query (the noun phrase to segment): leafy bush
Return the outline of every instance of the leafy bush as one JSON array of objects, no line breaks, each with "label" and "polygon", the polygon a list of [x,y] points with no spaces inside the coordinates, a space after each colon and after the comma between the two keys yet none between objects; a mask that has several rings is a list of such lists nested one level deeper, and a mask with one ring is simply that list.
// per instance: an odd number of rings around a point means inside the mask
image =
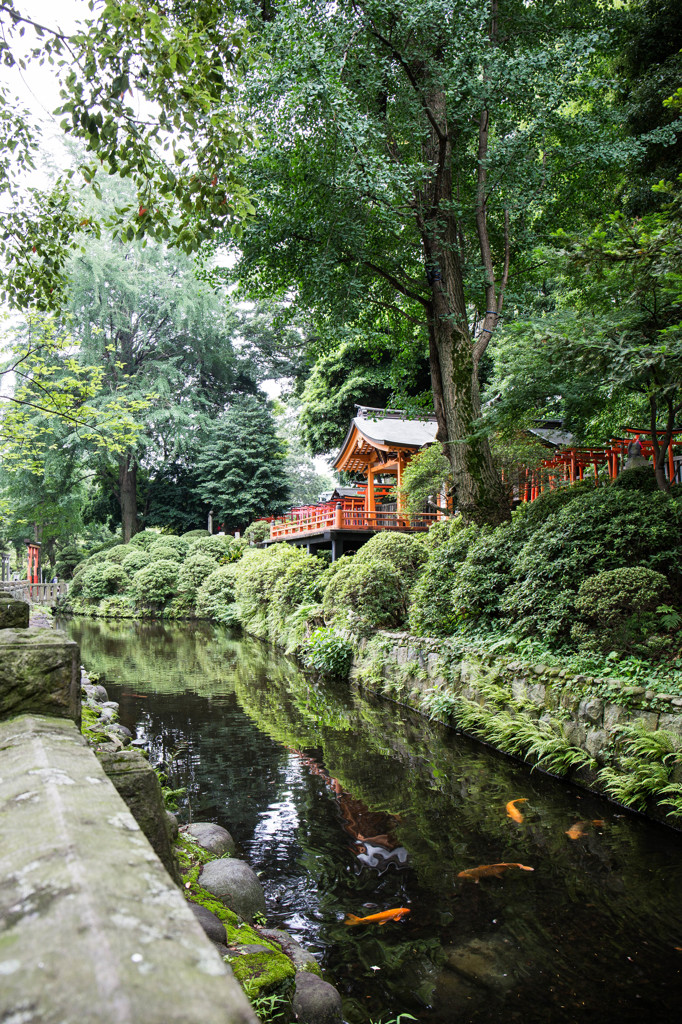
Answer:
[{"label": "leafy bush", "polygon": [[349,673],[354,652],[352,643],[333,628],[322,627],[315,630],[304,642],[302,648],[304,662],[309,666],[324,674],[333,677],[346,678]]},{"label": "leafy bush", "polygon": [[583,621],[573,625],[571,635],[586,652],[608,653],[612,651],[651,654],[651,642],[658,649],[665,629],[659,610],[671,596],[666,578],[659,573],[641,566],[603,571],[582,582],[574,605]]},{"label": "leafy bush", "polygon": [[270,523],[264,520],[257,520],[249,525],[244,532],[244,537],[249,543],[258,544],[270,537]]},{"label": "leafy bush", "polygon": [[613,481],[612,486],[616,488],[623,489],[643,491],[646,493],[655,493],[658,489],[658,485],[654,471],[652,466],[640,466],[621,472],[617,478]]},{"label": "leafy bush", "polygon": [[465,526],[461,518],[457,517],[446,522],[434,524],[429,533],[437,532],[426,567],[412,589],[409,618],[410,628],[416,635],[446,636],[454,632],[458,618],[453,601],[453,581],[455,570],[466,558],[469,548],[478,535],[478,529],[475,525]]},{"label": "leafy bush", "polygon": [[[230,625],[237,621],[236,609],[234,604],[235,596],[235,577],[236,567],[232,565],[221,566],[217,569],[213,560],[207,559],[213,570],[197,590],[196,608],[199,615],[207,617],[224,624]],[[206,557],[200,555],[196,558]]]},{"label": "leafy bush", "polygon": [[144,530],[133,536],[128,544],[142,549],[147,550],[156,542],[160,539],[161,535],[159,531],[155,530]]},{"label": "leafy bush", "polygon": [[292,545],[281,543],[265,549],[246,549],[242,558],[235,566],[235,598],[239,604],[241,617],[245,628],[259,636],[265,637],[269,634],[267,618],[270,603],[273,599],[275,586],[291,564],[311,557]]},{"label": "leafy bush", "polygon": [[208,529],[193,529],[182,534],[182,539],[186,541],[190,544],[195,540],[201,538],[209,537],[210,535]]},{"label": "leafy bush", "polygon": [[106,560],[102,560],[94,564],[89,565],[84,571],[79,581],[79,592],[85,598],[92,601],[99,601],[104,598],[121,592],[126,588],[128,581],[127,575],[121,566]]},{"label": "leafy bush", "polygon": [[579,487],[557,490],[518,510],[510,523],[493,530],[483,529],[453,574],[453,606],[462,626],[510,628],[530,636],[540,630],[547,641],[555,643],[568,636],[575,617],[575,599],[581,582],[598,572],[639,564],[666,574],[674,592],[682,590],[682,549],[678,540],[682,523],[682,503],[660,492],[650,494],[609,486],[598,489]]},{"label": "leafy bush", "polygon": [[55,565],[55,573],[60,579],[67,580],[71,579],[75,570],[82,558],[82,553],[73,545],[68,545],[59,551]]},{"label": "leafy bush", "polygon": [[189,545],[187,541],[180,537],[169,534],[162,534],[157,539],[150,547],[149,551],[155,559],[160,557],[157,553],[161,548],[173,550],[175,558],[181,561],[185,558],[188,553]]},{"label": "leafy bush", "polygon": [[178,577],[178,593],[184,593],[194,598],[198,589],[215,570],[216,564],[214,560],[206,555],[196,554],[188,557],[180,569]]},{"label": "leafy bush", "polygon": [[544,526],[529,538],[514,559],[509,587],[501,606],[529,632],[535,630],[539,623],[549,638],[558,637],[568,632],[573,617],[574,597],[580,585],[587,577],[604,570],[640,565],[664,573],[678,590],[682,583],[682,548],[678,542],[682,524],[682,506],[660,491],[649,495],[636,491],[607,487],[582,495],[545,521]]},{"label": "leafy bush", "polygon": [[171,560],[158,560],[136,572],[132,578],[131,585],[131,591],[139,604],[157,606],[161,606],[176,593],[179,568],[176,562]]},{"label": "leafy bush", "polygon": [[148,550],[148,554],[153,561],[166,560],[172,560],[179,564],[183,561],[183,556],[178,552],[176,548],[166,543],[164,538],[154,543]]},{"label": "leafy bush", "polygon": [[108,549],[104,554],[104,558],[108,561],[113,562],[117,564],[121,564],[128,553],[129,549],[127,544],[118,544]]},{"label": "leafy bush", "polygon": [[326,587],[323,600],[325,621],[330,624],[342,624],[365,634],[373,628],[402,626],[406,617],[408,592],[400,573],[387,563],[372,560],[360,561],[355,556],[333,574]]},{"label": "leafy bush", "polygon": [[414,583],[427,560],[428,554],[423,539],[419,536],[407,534],[387,532],[376,533],[365,545],[360,548],[355,557],[356,562],[363,563],[369,561],[385,561],[399,572],[408,588]]},{"label": "leafy bush", "polygon": [[199,538],[190,543],[187,553],[187,557],[199,555],[200,554],[212,558],[215,562],[224,564],[235,559],[231,557],[231,553],[234,541],[232,537],[225,535],[210,535],[205,537]]},{"label": "leafy bush", "polygon": [[126,573],[131,576],[136,572],[150,564],[152,560],[151,555],[142,548],[128,545],[129,550],[121,564]]}]

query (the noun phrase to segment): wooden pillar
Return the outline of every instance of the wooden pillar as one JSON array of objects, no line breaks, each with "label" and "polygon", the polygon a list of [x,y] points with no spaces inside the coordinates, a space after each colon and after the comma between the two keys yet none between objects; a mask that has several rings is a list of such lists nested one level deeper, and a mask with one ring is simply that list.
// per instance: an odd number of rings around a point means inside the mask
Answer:
[{"label": "wooden pillar", "polygon": [[374,478],[374,470],[368,463],[367,472],[367,491],[365,504],[366,512],[373,516],[375,509]]},{"label": "wooden pillar", "polygon": [[668,447],[668,456],[669,478],[669,483],[672,485],[675,481],[675,477],[674,462],[672,437],[670,444]]},{"label": "wooden pillar", "polygon": [[598,468],[597,461],[595,458],[594,463],[594,470],[595,484],[598,484]]},{"label": "wooden pillar", "polygon": [[402,483],[403,467],[403,462],[402,455],[399,453],[397,457],[397,485],[398,489],[397,506],[397,510],[398,514],[402,513],[403,501],[400,489]]}]

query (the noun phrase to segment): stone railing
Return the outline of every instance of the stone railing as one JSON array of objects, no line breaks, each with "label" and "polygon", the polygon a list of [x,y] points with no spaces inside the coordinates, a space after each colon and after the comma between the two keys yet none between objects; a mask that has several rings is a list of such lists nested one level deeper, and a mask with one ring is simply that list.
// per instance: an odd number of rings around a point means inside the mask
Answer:
[{"label": "stone railing", "polygon": [[0,592],[0,804],[2,811],[0,918],[3,922],[0,949],[0,1007],[3,1021],[57,1021],[68,1024],[258,1024],[236,979],[211,943],[147,839],[145,825],[135,818],[80,732],[80,655],[78,645],[53,629],[28,628],[28,605]]}]

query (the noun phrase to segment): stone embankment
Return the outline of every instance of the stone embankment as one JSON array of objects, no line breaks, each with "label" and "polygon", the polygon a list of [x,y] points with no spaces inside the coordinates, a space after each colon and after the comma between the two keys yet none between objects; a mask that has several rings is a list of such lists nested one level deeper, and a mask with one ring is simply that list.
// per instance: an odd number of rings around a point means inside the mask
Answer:
[{"label": "stone embankment", "polygon": [[[350,677],[356,682],[486,742],[496,748],[618,801],[620,792],[632,787],[632,777],[642,769],[642,796],[636,803],[648,816],[679,827],[682,821],[682,785],[679,796],[679,815],[670,815],[672,800],[656,800],[656,790],[646,791],[646,771],[656,762],[667,766],[667,785],[682,782],[682,696],[662,693],[614,679],[588,677],[543,664],[526,664],[509,657],[456,654],[445,640],[385,632],[359,642]],[[639,759],[627,743],[643,733],[654,734],[658,747]],[[523,750],[524,734],[528,751]]]},{"label": "stone embankment", "polygon": [[[281,991],[299,1020],[308,1024],[341,1024],[341,1001],[336,990],[321,980],[315,960],[284,933],[254,928],[253,917],[265,911],[261,885],[247,864],[230,857],[231,841],[216,851],[216,825],[196,825],[178,836],[177,822],[164,811],[159,779],[139,750],[130,747],[130,733],[116,722],[117,709],[104,690],[81,673],[78,645],[52,629],[29,625],[27,605],[0,592],[0,870],[0,1021],[42,1024],[254,1024],[257,1020],[241,986],[250,981],[252,991]],[[96,752],[80,732],[81,692],[87,732],[98,740]],[[250,903],[243,903],[250,885]]]}]

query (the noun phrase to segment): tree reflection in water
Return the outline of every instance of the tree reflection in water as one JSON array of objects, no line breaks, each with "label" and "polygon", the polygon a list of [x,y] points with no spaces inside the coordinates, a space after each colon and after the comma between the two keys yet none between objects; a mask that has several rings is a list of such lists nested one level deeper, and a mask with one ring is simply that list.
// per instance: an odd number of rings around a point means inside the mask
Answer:
[{"label": "tree reflection in water", "polygon": [[[682,989],[678,911],[682,895],[682,843],[678,835],[621,812],[613,806],[526,769],[393,704],[368,699],[344,686],[319,686],[280,653],[212,627],[72,621],[68,626],[90,671],[101,673],[113,699],[121,701],[121,720],[145,740],[153,759],[169,765],[172,784],[188,788],[179,812],[186,819],[212,819],[229,828],[264,881],[271,923],[286,926],[314,951],[343,994],[346,1019],[358,1024],[410,1011],[422,1022],[545,1023],[667,1021],[676,1016]],[[410,918],[383,926],[349,930],[342,922],[347,911],[361,916],[398,906],[410,906]],[[534,873],[513,872],[475,884],[456,877],[463,869],[505,861],[534,866]],[[509,799],[525,797],[523,823],[513,823],[504,811]],[[604,819],[574,841],[565,834],[576,821]]]}]

